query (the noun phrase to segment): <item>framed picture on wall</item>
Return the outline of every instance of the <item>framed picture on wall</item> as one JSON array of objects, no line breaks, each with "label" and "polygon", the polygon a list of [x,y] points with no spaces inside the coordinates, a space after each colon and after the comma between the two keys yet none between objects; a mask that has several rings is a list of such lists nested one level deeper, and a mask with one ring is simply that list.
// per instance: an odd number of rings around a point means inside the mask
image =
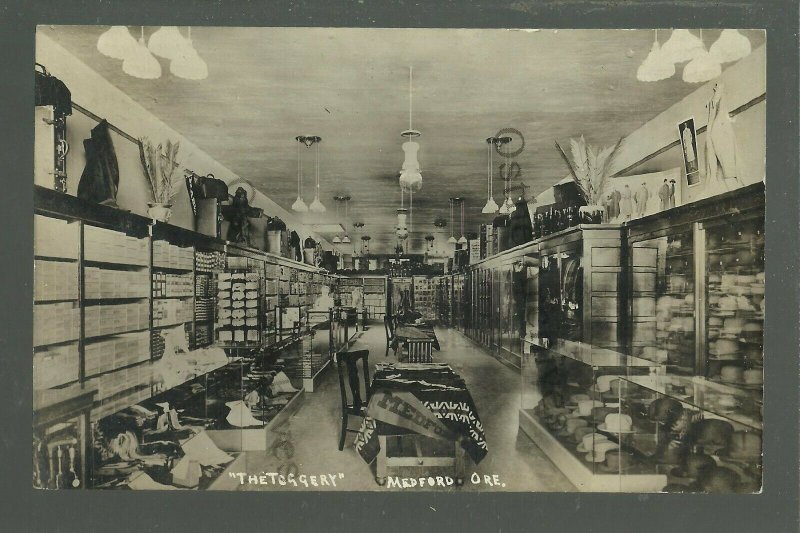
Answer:
[{"label": "framed picture on wall", "polygon": [[678,124],[679,136],[679,140],[682,148],[687,187],[691,187],[700,184],[699,159],[697,145],[696,132],[693,118],[690,118]]}]

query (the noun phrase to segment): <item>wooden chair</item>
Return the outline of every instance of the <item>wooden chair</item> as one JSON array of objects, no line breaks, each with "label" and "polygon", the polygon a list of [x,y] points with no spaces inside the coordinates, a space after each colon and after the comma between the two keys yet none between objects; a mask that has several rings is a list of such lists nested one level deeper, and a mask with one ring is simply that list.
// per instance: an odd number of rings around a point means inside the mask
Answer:
[{"label": "wooden chair", "polygon": [[405,341],[404,353],[405,351],[405,361],[411,363],[432,363],[433,339],[409,339]]},{"label": "wooden chair", "polygon": [[[369,366],[368,359],[369,353],[368,349],[349,352],[340,352],[336,353],[336,359],[341,396],[342,422],[339,444],[339,451],[343,450],[347,432],[358,433],[353,429],[348,429],[349,416],[355,416],[363,419],[365,415],[370,387]],[[365,397],[362,401],[361,386],[357,364],[360,359],[362,363],[364,390]],[[348,377],[345,383],[345,373]],[[349,387],[349,400],[347,389]]]},{"label": "wooden chair", "polygon": [[386,338],[386,349],[385,356],[387,356],[393,340],[396,329],[396,318],[388,314],[384,316],[384,322]]}]

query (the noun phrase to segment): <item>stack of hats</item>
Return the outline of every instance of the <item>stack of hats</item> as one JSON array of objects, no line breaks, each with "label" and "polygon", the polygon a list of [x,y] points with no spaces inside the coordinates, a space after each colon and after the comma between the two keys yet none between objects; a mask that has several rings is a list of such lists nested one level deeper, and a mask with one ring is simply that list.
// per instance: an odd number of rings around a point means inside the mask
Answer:
[{"label": "stack of hats", "polygon": [[585,453],[585,461],[593,463],[600,463],[605,461],[606,452],[618,449],[618,444],[611,441],[604,435],[597,433],[589,433],[582,438],[581,442],[577,447],[577,451],[581,453]]},{"label": "stack of hats", "polygon": [[632,423],[632,419],[628,414],[612,413],[606,415],[604,422],[597,427],[601,431],[616,434],[624,434],[633,433],[634,431]]}]

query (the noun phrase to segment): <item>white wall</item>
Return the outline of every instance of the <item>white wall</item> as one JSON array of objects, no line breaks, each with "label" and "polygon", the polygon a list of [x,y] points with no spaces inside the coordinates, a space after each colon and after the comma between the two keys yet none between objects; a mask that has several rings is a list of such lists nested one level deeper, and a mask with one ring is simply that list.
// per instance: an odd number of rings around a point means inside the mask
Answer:
[{"label": "white wall", "polygon": [[[36,61],[44,65],[50,73],[63,81],[71,91],[73,101],[134,137],[148,137],[157,143],[170,139],[181,143],[179,158],[183,168],[188,168],[202,175],[213,173],[217,179],[230,182],[240,177],[210,156],[179,133],[168,126],[50,38],[37,31],[36,40]],[[147,203],[150,199],[150,187],[139,163],[138,148],[123,137],[112,133],[120,166],[120,185],[118,200],[120,207],[141,215],[146,215]],[[75,110],[67,123],[70,151],[68,157],[68,193],[75,196],[85,161],[82,140],[89,137],[89,132],[97,123]],[[332,247],[299,221],[296,217],[258,191],[253,205],[262,208],[267,215],[278,216],[303,239],[310,236],[321,242],[326,249]],[[182,186],[175,201],[171,223],[190,229],[195,229],[186,188]],[[253,224],[257,231],[265,228],[266,218],[259,220],[254,219]]]}]

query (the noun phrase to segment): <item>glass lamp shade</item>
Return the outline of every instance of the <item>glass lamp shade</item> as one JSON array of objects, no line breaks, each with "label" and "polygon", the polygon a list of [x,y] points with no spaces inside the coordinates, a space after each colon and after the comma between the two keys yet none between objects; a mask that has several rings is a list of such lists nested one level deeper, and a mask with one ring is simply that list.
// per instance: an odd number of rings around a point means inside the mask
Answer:
[{"label": "glass lamp shade", "polygon": [[675,73],[675,64],[667,59],[662,52],[658,42],[654,41],[650,52],[637,70],[637,80],[645,82],[653,82],[658,81],[672,77]]},{"label": "glass lamp shade", "polygon": [[451,236],[448,240],[447,242],[450,244],[454,245],[457,244],[458,241],[457,240],[454,236]]},{"label": "glass lamp shade", "polygon": [[509,203],[505,202],[499,207],[498,213],[504,215],[506,215],[510,213],[508,204]]},{"label": "glass lamp shade", "polygon": [[299,195],[293,204],[292,204],[291,208],[293,211],[300,212],[308,212],[309,209],[300,196]]},{"label": "glass lamp shade", "polygon": [[512,213],[516,210],[516,206],[514,202],[512,201],[510,197],[506,199],[505,205],[509,214]]},{"label": "glass lamp shade", "polygon": [[748,38],[743,35],[736,29],[724,29],[718,40],[710,47],[709,52],[714,60],[720,63],[724,63],[736,61],[750,54],[752,50],[751,44]]},{"label": "glass lamp shade", "polygon": [[399,180],[400,187],[405,191],[409,191],[418,192],[422,187],[423,179],[421,173],[417,170],[405,170],[401,172]]},{"label": "glass lamp shade", "polygon": [[98,38],[97,46],[98,51],[107,56],[115,59],[122,60],[135,51],[138,45],[137,42],[130,33],[126,26],[113,26]]},{"label": "glass lamp shade", "polygon": [[721,67],[720,63],[714,60],[708,51],[702,50],[684,67],[683,74],[683,80],[688,83],[699,83],[706,82],[715,78],[721,74]]},{"label": "glass lamp shade", "polygon": [[332,240],[333,244],[340,244],[343,242],[337,234]]},{"label": "glass lamp shade", "polygon": [[351,243],[351,239],[350,238],[346,233],[344,237],[343,237],[341,242],[345,244],[349,244]]},{"label": "glass lamp shade", "polygon": [[314,199],[308,208],[311,212],[318,213],[322,213],[326,211],[325,206],[321,202],[316,195]]},{"label": "glass lamp shade", "polygon": [[466,237],[462,235],[458,240],[457,243],[460,244],[467,244],[468,241],[467,241]]},{"label": "glass lamp shade", "polygon": [[179,50],[178,54],[173,58],[170,64],[170,70],[174,75],[185,79],[194,80],[201,80],[208,77],[208,70],[207,65],[194,48],[191,41],[187,39],[186,45],[183,49]]},{"label": "glass lamp shade", "polygon": [[122,67],[124,72],[129,75],[137,78],[146,79],[156,79],[160,77],[162,72],[160,63],[150,52],[147,47],[143,38],[140,38],[135,48],[128,55],[124,60]]},{"label": "glass lamp shade", "polygon": [[493,214],[497,212],[499,208],[498,206],[492,197],[490,196],[482,210],[482,214]]},{"label": "glass lamp shade", "polygon": [[154,54],[160,57],[168,59],[174,59],[186,48],[191,46],[181,34],[179,30],[176,26],[163,26],[152,34],[148,41],[148,49]]},{"label": "glass lamp shade", "polygon": [[661,48],[661,52],[666,60],[673,63],[680,63],[692,60],[699,51],[703,49],[703,43],[699,38],[686,29],[675,29],[668,40],[664,44]]}]

